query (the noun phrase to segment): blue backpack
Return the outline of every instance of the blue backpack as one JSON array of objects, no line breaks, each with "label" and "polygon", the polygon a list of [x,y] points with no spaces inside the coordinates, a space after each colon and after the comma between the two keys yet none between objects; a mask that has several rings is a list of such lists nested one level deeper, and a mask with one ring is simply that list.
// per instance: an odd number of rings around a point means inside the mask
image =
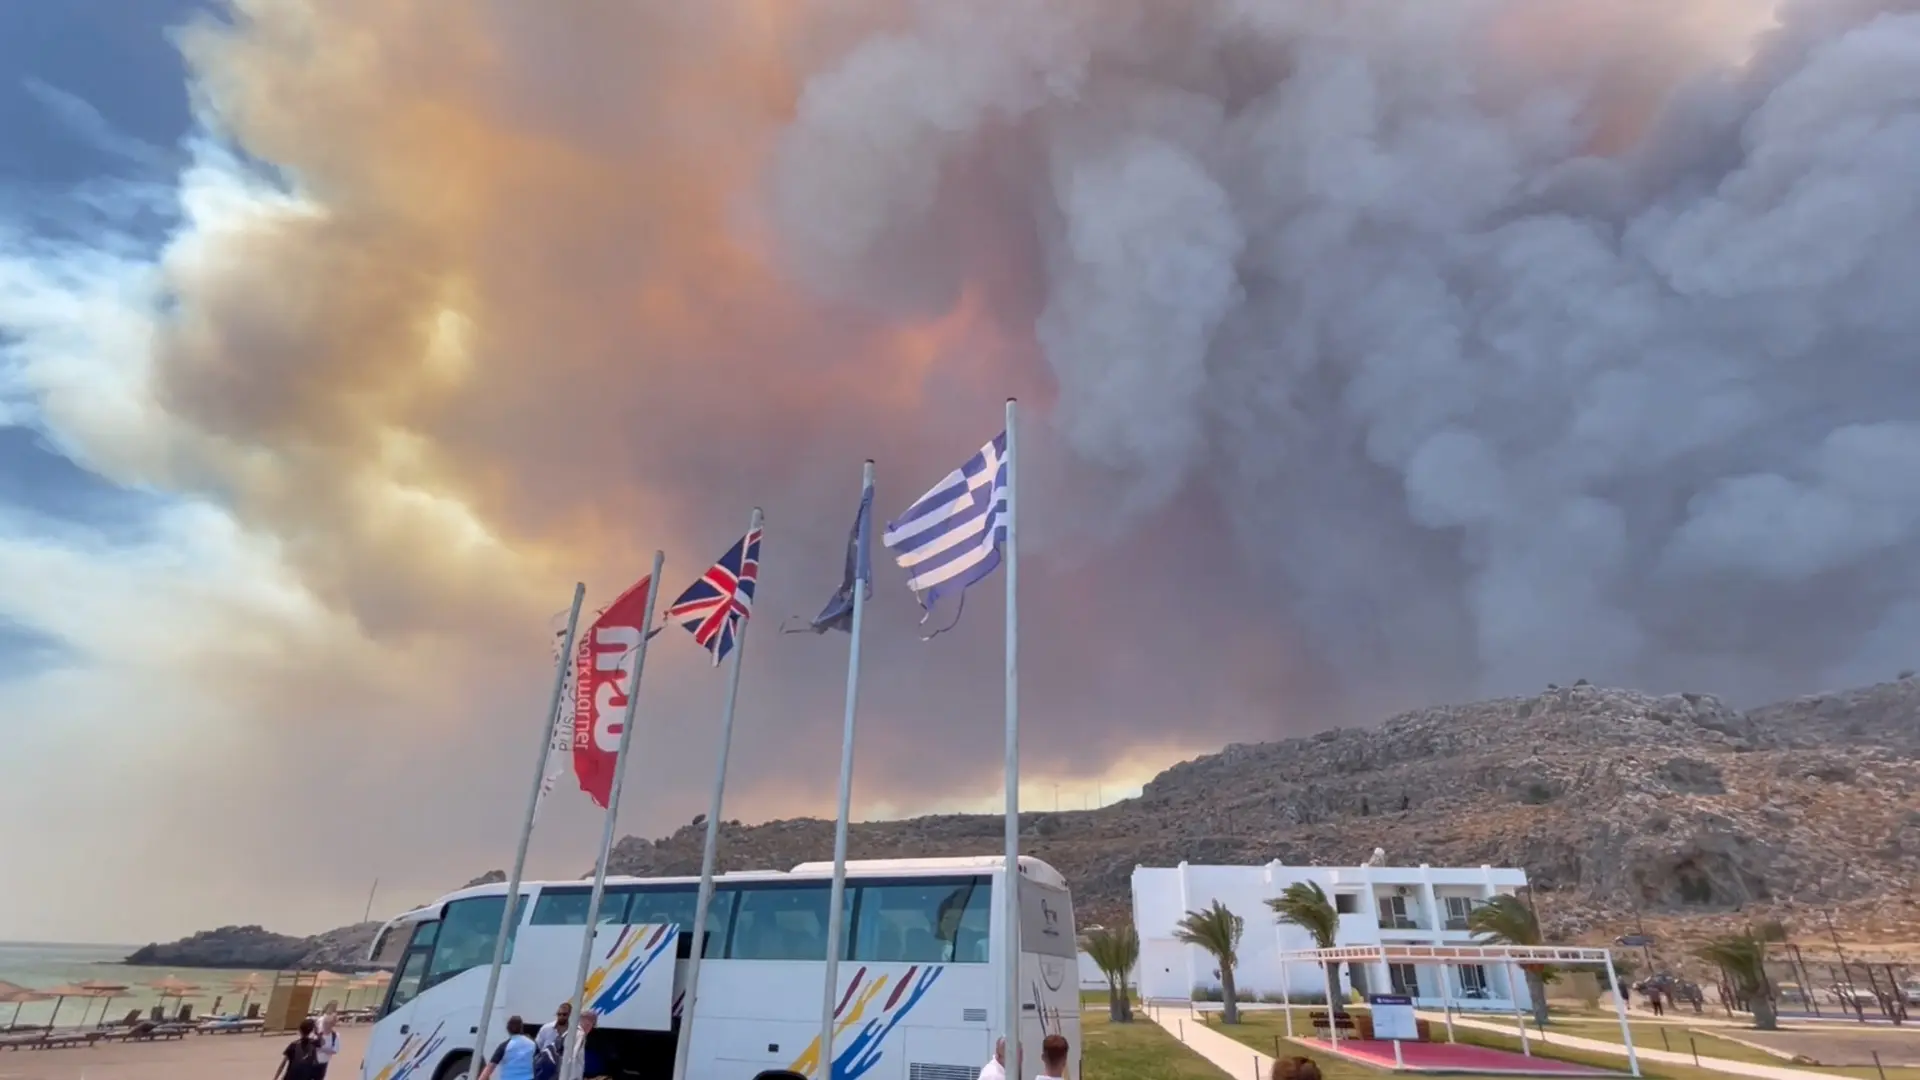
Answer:
[{"label": "blue backpack", "polygon": [[554,1040],[536,1052],[533,1063],[533,1080],[558,1080],[565,1036]]}]

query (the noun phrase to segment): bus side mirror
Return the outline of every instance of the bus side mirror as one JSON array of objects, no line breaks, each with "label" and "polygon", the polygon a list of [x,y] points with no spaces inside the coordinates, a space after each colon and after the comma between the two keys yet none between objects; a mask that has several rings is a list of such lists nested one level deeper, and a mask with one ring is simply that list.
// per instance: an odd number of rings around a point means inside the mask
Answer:
[{"label": "bus side mirror", "polygon": [[768,1070],[755,1075],[754,1080],[807,1080],[804,1074],[788,1070]]}]

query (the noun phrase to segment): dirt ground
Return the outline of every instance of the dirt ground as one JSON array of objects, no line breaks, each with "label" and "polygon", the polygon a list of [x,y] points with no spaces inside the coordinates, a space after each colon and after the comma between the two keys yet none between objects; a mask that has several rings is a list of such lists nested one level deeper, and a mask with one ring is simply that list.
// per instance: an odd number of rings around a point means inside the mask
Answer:
[{"label": "dirt ground", "polygon": [[[0,1050],[0,1080],[271,1080],[288,1036],[227,1035],[193,1035],[182,1041],[161,1043],[103,1044],[85,1049],[28,1051]],[[370,1027],[358,1026],[342,1028],[342,1052],[331,1065],[329,1080],[357,1080]]]}]

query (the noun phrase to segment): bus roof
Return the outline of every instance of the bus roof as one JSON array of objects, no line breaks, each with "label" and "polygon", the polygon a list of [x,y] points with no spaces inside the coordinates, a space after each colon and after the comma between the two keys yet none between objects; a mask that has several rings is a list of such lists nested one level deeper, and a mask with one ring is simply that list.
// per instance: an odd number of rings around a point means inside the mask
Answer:
[{"label": "bus roof", "polygon": [[[849,879],[900,876],[954,876],[992,874],[1004,868],[1003,856],[965,856],[961,857],[869,860],[848,860],[846,867]],[[717,884],[762,880],[783,880],[831,878],[832,864],[824,861],[799,864],[790,871],[768,870],[735,871],[714,876]],[[395,921],[408,921],[408,916],[420,917],[453,900],[506,893],[505,882],[495,882],[456,890],[431,903],[396,917]],[[1019,859],[1023,876],[1038,883],[1065,889],[1065,878],[1052,866],[1036,858],[1023,856]],[[698,884],[698,876],[637,877],[608,876],[608,886]],[[572,887],[590,883],[590,879],[522,882],[522,888]]]}]

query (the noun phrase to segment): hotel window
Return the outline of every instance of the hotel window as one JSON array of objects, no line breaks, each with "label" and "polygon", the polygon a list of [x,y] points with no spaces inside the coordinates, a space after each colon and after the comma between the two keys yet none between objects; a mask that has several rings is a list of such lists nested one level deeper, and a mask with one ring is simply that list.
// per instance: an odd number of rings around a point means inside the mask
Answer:
[{"label": "hotel window", "polygon": [[1417,971],[1414,965],[1405,963],[1397,963],[1387,965],[1393,994],[1405,996],[1419,996],[1419,985]]},{"label": "hotel window", "polygon": [[1405,896],[1394,895],[1378,897],[1379,926],[1384,929],[1414,929],[1415,924],[1408,914],[1408,906]]},{"label": "hotel window", "polygon": [[1449,896],[1445,898],[1446,916],[1446,930],[1468,930],[1468,922],[1471,911],[1479,904],[1474,898],[1463,896]]},{"label": "hotel window", "polygon": [[1462,990],[1462,997],[1472,999],[1484,999],[1488,997],[1488,975],[1485,967],[1480,965],[1464,965],[1459,968],[1459,979]]}]

